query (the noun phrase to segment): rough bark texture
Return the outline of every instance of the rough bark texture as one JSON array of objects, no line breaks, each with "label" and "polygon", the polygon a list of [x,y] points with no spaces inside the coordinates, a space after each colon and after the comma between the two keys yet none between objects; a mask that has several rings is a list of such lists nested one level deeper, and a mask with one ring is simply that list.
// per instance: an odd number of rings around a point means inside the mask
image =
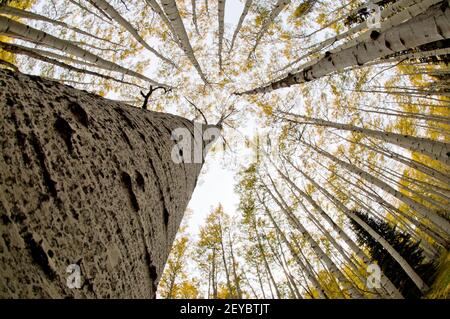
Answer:
[{"label": "rough bark texture", "polygon": [[[95,95],[37,77],[0,70],[0,244],[0,297],[68,297],[83,298],[128,297],[153,298],[173,241],[201,169],[202,164],[175,164],[171,159],[171,151],[175,141],[171,140],[171,130],[184,126],[193,133],[193,123],[181,117],[139,109],[107,100]],[[81,289],[69,289],[66,284],[67,276],[66,269],[71,263],[80,265],[83,282]]]}]

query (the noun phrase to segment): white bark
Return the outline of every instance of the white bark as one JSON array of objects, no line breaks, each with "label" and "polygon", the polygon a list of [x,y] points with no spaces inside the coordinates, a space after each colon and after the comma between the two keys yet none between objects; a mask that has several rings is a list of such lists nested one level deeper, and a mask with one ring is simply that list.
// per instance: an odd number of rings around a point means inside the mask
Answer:
[{"label": "white bark", "polygon": [[170,21],[173,26],[175,33],[182,44],[182,48],[186,55],[193,65],[197,71],[204,83],[208,84],[206,77],[201,68],[194,54],[192,47],[182,20],[179,13],[177,5],[175,0],[161,0],[161,4],[165,14]]},{"label": "white bark", "polygon": [[117,79],[113,77],[89,70],[79,68],[65,63],[46,56],[39,53],[35,50],[31,49],[21,46],[8,43],[0,42],[0,48],[11,53],[20,55],[24,55],[59,67],[75,72],[98,77],[103,78],[107,80],[111,80],[120,83],[138,87],[139,88],[144,89],[143,87],[133,83]]},{"label": "white bark", "polygon": [[63,27],[72,30],[77,33],[87,36],[91,37],[98,40],[107,42],[114,45],[119,46],[120,44],[111,41],[97,36],[86,31],[84,31],[76,27],[71,26],[64,22],[58,21],[33,12],[28,11],[17,8],[11,7],[5,5],[0,7],[0,14],[6,14],[27,19],[43,21],[49,23]]},{"label": "white bark", "polygon": [[218,51],[219,65],[219,69],[222,70],[223,65],[222,58],[223,44],[224,26],[224,22],[225,6],[226,0],[218,0],[218,26],[219,24],[218,31]]},{"label": "white bark", "polygon": [[152,9],[161,19],[166,25],[170,31],[174,40],[178,45],[182,49],[182,45],[174,28],[172,24],[169,20],[165,14],[163,10],[156,0],[146,0],[147,3]]},{"label": "white bark", "polygon": [[306,116],[284,112],[279,112],[283,114],[304,120],[306,122],[310,122],[314,125],[335,128],[341,130],[356,132],[363,134],[388,143],[393,144],[411,151],[426,155],[433,159],[441,162],[450,167],[450,159],[448,154],[450,153],[450,144],[425,138],[399,134],[390,132],[368,129],[348,124],[343,124]]},{"label": "white bark", "polygon": [[416,212],[433,223],[437,228],[442,230],[445,232],[448,242],[448,237],[450,233],[450,223],[444,218],[428,209],[428,208],[411,198],[398,191],[388,184],[382,181],[376,177],[366,172],[354,165],[340,160],[331,154],[309,144],[304,143],[313,149],[318,153],[326,157],[353,173],[359,176],[367,181],[371,184],[377,187],[401,201],[403,202]]},{"label": "white bark", "polygon": [[267,186],[266,187],[265,187],[275,202],[282,210],[286,216],[292,223],[300,232],[308,242],[321,261],[323,261],[329,270],[337,279],[341,283],[346,285],[347,290],[349,294],[352,298],[361,298],[363,297],[358,290],[355,289],[352,284],[335,264],[328,255],[324,253],[324,252],[315,240],[294,214],[290,211],[289,207],[280,194],[276,188],[274,188],[275,192],[278,194],[278,198],[273,194]]},{"label": "white bark", "polygon": [[[269,217],[272,223],[285,244],[288,247],[290,252],[300,269],[304,271],[308,279],[311,283],[318,294],[320,299],[328,299],[325,292],[318,281],[315,275],[311,272],[309,268],[305,266],[300,257],[291,244],[284,233],[280,228],[273,217],[268,208],[263,203],[265,207],[265,212]],[[258,197],[259,199],[259,194]]]},{"label": "white bark", "polygon": [[[325,40],[316,45],[313,50],[301,56],[281,69],[280,71],[282,71],[301,61],[302,60],[311,56],[315,53],[319,52],[326,48],[343,39],[350,37],[355,34],[368,28],[367,21],[366,19],[365,21],[352,28],[347,31]],[[388,6],[388,7],[381,11],[381,15],[380,18],[383,19],[390,17],[392,14],[400,12],[409,6],[415,4],[421,3],[424,0],[399,0]],[[391,27],[399,24],[404,21],[399,18],[403,18],[396,15],[388,21],[394,20],[394,22],[384,22],[384,27],[387,31],[386,27],[389,25]],[[319,61],[323,54],[320,58],[316,58],[306,64],[305,64],[294,69],[291,73],[298,72],[302,69]],[[427,0],[427,2],[433,2],[432,5],[442,0]]]},{"label": "white bark", "polygon": [[200,34],[197,21],[196,4],[196,0],[191,0],[192,12],[192,17],[194,26],[197,34],[200,36]]},{"label": "white bark", "polygon": [[233,49],[235,42],[241,28],[246,17],[253,2],[253,0],[246,0],[245,2],[243,11],[239,19],[238,23],[234,32],[233,35],[229,51],[229,53],[231,53]]},{"label": "white bark", "polygon": [[136,41],[159,58],[167,63],[173,65],[171,66],[177,67],[172,61],[165,57],[156,50],[149,45],[139,34],[137,30],[124,18],[121,15],[118,11],[105,0],[89,0],[96,4],[99,8],[103,10],[115,21],[132,35]]},{"label": "white bark", "polygon": [[249,54],[248,58],[248,60],[251,56],[255,51],[261,40],[268,30],[274,21],[279,15],[283,10],[283,9],[291,3],[291,0],[278,0],[274,7],[271,11],[269,16],[263,23],[261,27],[256,36],[255,42]]},{"label": "white bark", "polygon": [[438,4],[429,9],[425,12],[403,23],[384,32],[379,33],[375,31],[371,32],[369,38],[353,46],[334,53],[330,52],[323,57],[317,62],[307,67],[296,73],[290,74],[281,79],[260,87],[237,94],[248,94],[265,93],[278,89],[315,80],[330,74],[352,66],[359,66],[394,53],[418,47],[418,46],[429,43],[450,38],[450,10],[449,6],[442,6]]},{"label": "white bark", "polygon": [[[347,214],[350,211],[338,200],[333,196],[324,188],[320,186],[317,182],[305,173],[290,163],[293,167],[303,175],[309,181],[321,192],[339,209],[346,215],[349,217],[351,217]],[[362,260],[365,265],[371,264],[371,262],[367,256],[361,248],[344,232],[342,237],[345,242],[352,250],[356,255],[358,257]],[[392,283],[383,273],[382,276],[382,284],[383,286],[392,298],[403,299],[403,297],[396,287]]]},{"label": "white bark", "polygon": [[[357,223],[373,237],[399,264],[405,272],[413,281],[422,292],[426,292],[428,289],[427,285],[423,281],[420,277],[415,271],[408,263],[389,243],[360,218],[352,212],[340,201],[323,188],[315,183],[320,191],[339,209],[347,216],[352,219]],[[397,291],[396,298],[401,298],[401,294]]]},{"label": "white bark", "polygon": [[118,72],[138,78],[148,82],[154,85],[161,86],[168,88],[168,85],[162,84],[141,74],[104,59],[83,49],[67,40],[60,39],[41,31],[2,16],[0,16],[0,32],[12,37],[20,37],[36,43],[42,43],[42,44],[59,50],[67,54],[76,56],[90,62],[110,71]]}]

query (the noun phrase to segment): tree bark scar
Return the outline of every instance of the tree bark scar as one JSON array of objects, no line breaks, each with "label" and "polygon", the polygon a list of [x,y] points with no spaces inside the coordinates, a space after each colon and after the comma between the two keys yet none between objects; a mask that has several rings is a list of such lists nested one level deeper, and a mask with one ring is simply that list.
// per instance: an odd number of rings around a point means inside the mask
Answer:
[{"label": "tree bark scar", "polygon": [[33,131],[29,140],[29,141],[37,157],[39,164],[40,165],[44,183],[48,190],[51,195],[56,199],[57,199],[57,193],[55,184],[57,184],[52,179],[48,169],[45,162],[45,154],[39,141],[37,137]]},{"label": "tree bark scar", "polygon": [[80,104],[74,101],[70,101],[68,107],[69,105],[69,109],[72,113],[77,121],[87,128],[89,124],[89,117],[86,111],[82,108]]},{"label": "tree bark scar", "polygon": [[151,288],[154,295],[155,296],[156,296],[157,286],[156,282],[157,282],[158,275],[157,272],[155,265],[154,265],[148,249],[146,249],[145,254],[145,262],[147,267],[148,265],[149,277],[150,279],[152,284]]},{"label": "tree bark scar", "polygon": [[69,154],[73,155],[73,149],[72,136],[74,132],[69,123],[64,119],[58,115],[57,114],[57,118],[54,124],[54,127],[57,133],[61,136],[65,143],[68,150]]},{"label": "tree bark scar", "polygon": [[124,172],[122,172],[122,177],[121,175],[122,182],[125,188],[127,189],[129,196],[130,201],[133,208],[135,212],[138,212],[140,209],[138,201],[135,194],[133,190],[131,177],[130,176],[128,173]]},{"label": "tree bark scar", "polygon": [[120,127],[120,131],[125,142],[127,143],[131,150],[133,150],[133,147],[129,138],[125,131],[121,128]]},{"label": "tree bark scar", "polygon": [[26,230],[24,235],[22,235],[27,248],[30,252],[31,256],[33,260],[42,270],[49,280],[54,280],[56,277],[56,273],[51,267],[49,263],[48,256],[42,247],[41,244],[36,242],[33,237],[32,234],[27,231]]},{"label": "tree bark scar", "polygon": [[162,187],[159,177],[156,172],[155,166],[154,166],[152,158],[149,158],[150,167],[152,171],[153,175],[155,179],[155,185],[158,190],[159,194],[160,201],[163,207],[163,213],[162,211],[164,225],[166,231],[166,235],[168,235],[167,230],[170,215],[167,209],[165,201],[165,198]]},{"label": "tree bark scar", "polygon": [[131,129],[136,129],[136,125],[133,122],[127,115],[125,111],[126,110],[124,110],[120,108],[115,108],[115,110],[122,118],[127,124],[130,128]]}]

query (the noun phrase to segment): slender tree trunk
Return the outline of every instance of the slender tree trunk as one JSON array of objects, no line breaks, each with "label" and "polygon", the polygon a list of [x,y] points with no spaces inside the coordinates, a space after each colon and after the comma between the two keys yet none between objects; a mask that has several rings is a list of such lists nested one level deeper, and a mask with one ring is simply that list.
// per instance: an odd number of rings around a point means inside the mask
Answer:
[{"label": "slender tree trunk", "polygon": [[218,52],[219,66],[219,70],[221,71],[223,67],[222,57],[223,45],[224,28],[224,24],[225,6],[226,0],[218,0],[218,26],[219,24],[218,33]]},{"label": "slender tree trunk", "polygon": [[192,12],[192,18],[193,22],[197,35],[201,36],[200,35],[200,34],[197,21],[196,4],[196,0],[191,0]]},{"label": "slender tree trunk", "polygon": [[[450,144],[425,138],[383,131],[374,130],[356,126],[349,124],[343,124],[306,116],[283,112],[280,113],[305,121],[306,123],[310,123],[314,125],[333,128],[346,131],[357,132],[394,145],[425,155],[433,159],[441,162],[450,167],[450,160],[449,156],[450,152]],[[292,120],[286,119],[289,121],[297,122],[297,120]]]},{"label": "slender tree trunk", "polygon": [[208,82],[205,75],[202,70],[196,58],[187,33],[182,19],[181,17],[175,0],[161,0],[161,6],[166,16],[170,21],[176,36],[179,40],[183,50],[190,61],[197,71],[199,75],[205,84],[209,83]]},{"label": "slender tree trunk", "polygon": [[270,287],[270,282],[272,282],[277,295],[278,299],[281,299],[280,293],[276,282],[274,278],[265,254],[264,250],[257,227],[256,223],[255,221],[255,226],[254,224],[256,234],[259,251],[264,263],[264,265],[269,277],[269,285]]},{"label": "slender tree trunk", "polygon": [[245,2],[243,11],[239,19],[238,23],[234,32],[233,35],[229,51],[229,53],[231,53],[233,49],[235,42],[240,30],[252,4],[253,0],[246,0]]},{"label": "slender tree trunk", "polygon": [[309,144],[304,143],[320,154],[323,155],[346,169],[354,174],[358,175],[371,184],[376,186],[406,204],[412,209],[433,223],[438,228],[444,231],[447,244],[450,233],[450,223],[443,217],[432,211],[420,203],[398,191],[388,184],[379,179],[375,176],[370,174],[351,163],[340,160],[331,154]]},{"label": "slender tree trunk", "polygon": [[227,286],[230,296],[233,296],[233,292],[231,284],[229,271],[227,263],[224,245],[224,240],[223,231],[220,219],[219,221],[220,231],[220,246],[222,254],[222,261],[223,261],[226,278]]},{"label": "slender tree trunk", "polygon": [[214,246],[213,251],[212,259],[213,257],[212,264],[212,281],[213,295],[213,299],[217,299],[218,298],[218,294],[216,276],[216,249]]},{"label": "slender tree trunk", "polygon": [[[267,186],[265,186],[266,189],[276,203],[282,210],[286,216],[300,232],[308,242],[321,261],[325,263],[326,266],[332,274],[342,285],[344,283],[351,298],[362,299],[363,297],[359,291],[354,288],[352,283],[348,280],[342,272],[332,260],[322,249],[317,242],[299,220],[295,215],[291,212],[289,207],[273,183],[272,185],[274,188],[275,193],[277,194],[278,198],[273,194]],[[346,298],[344,295],[342,297]]]},{"label": "slender tree trunk", "polygon": [[230,233],[230,231],[228,231],[228,237],[230,248],[230,252],[232,264],[233,276],[237,294],[237,298],[242,299],[242,293],[239,281],[239,277],[237,273],[236,261],[234,255],[233,245]]},{"label": "slender tree trunk", "polygon": [[255,42],[249,54],[248,58],[249,60],[251,56],[256,50],[256,49],[264,35],[265,35],[271,25],[283,10],[283,9],[291,3],[291,0],[278,0],[277,2],[271,11],[268,18],[263,22],[263,24],[258,32],[256,36]]},{"label": "slender tree trunk", "polygon": [[288,240],[283,232],[279,227],[269,210],[266,207],[265,212],[269,217],[277,232],[281,237],[286,245],[289,249],[296,262],[301,270],[305,272],[308,279],[311,283],[318,294],[319,298],[323,299],[327,298],[326,294],[324,290],[321,286],[316,277],[310,270],[310,268],[306,266],[302,261],[297,253],[294,248]]},{"label": "slender tree trunk", "polygon": [[149,45],[139,34],[137,30],[127,20],[121,16],[119,12],[105,0],[88,0],[100,8],[105,12],[121,26],[125,29],[132,35],[134,39],[144,47],[151,52],[156,56],[165,62],[172,65],[172,66],[177,67],[171,60],[165,57],[160,53]]},{"label": "slender tree trunk", "polygon": [[[170,137],[175,128],[184,127],[194,134],[193,122],[177,116],[143,110],[107,100],[95,95],[37,77],[0,70],[0,143],[2,156],[0,160],[0,196],[1,232],[0,247],[2,254],[0,261],[0,297],[77,297],[130,297],[153,298],[176,233],[197,181],[202,164],[175,164],[170,157],[175,143]],[[70,290],[66,283],[68,276],[66,269],[71,263],[81,267],[82,288]]]},{"label": "slender tree trunk", "polygon": [[423,13],[407,21],[384,32],[372,31],[368,37],[352,46],[335,52],[329,52],[318,61],[312,65],[306,66],[297,72],[288,75],[281,79],[264,86],[259,87],[239,94],[248,94],[265,93],[278,89],[315,80],[348,67],[365,65],[364,64],[389,55],[417,47],[421,45],[450,38],[450,9],[446,0],[430,8]]}]

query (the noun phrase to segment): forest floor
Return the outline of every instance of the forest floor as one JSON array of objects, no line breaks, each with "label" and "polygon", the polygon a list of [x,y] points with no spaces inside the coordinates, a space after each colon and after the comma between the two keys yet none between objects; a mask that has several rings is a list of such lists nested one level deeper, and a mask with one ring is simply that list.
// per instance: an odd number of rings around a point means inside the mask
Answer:
[{"label": "forest floor", "polygon": [[426,297],[428,299],[450,299],[450,252],[443,255],[442,260],[439,265],[438,274],[435,281]]}]

